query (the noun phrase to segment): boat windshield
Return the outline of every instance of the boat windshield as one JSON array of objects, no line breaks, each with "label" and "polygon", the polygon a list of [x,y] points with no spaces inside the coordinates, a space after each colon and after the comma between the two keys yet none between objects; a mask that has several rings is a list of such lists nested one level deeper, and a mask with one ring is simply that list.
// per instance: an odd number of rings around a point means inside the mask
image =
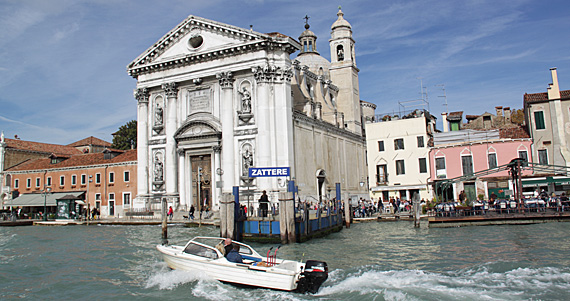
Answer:
[{"label": "boat windshield", "polygon": [[[192,240],[192,241],[209,246],[213,247],[214,248],[218,243],[223,242],[224,238],[204,237],[197,237]],[[239,253],[241,254],[248,255],[255,255],[251,247],[245,244],[240,243],[235,241],[232,242],[240,245],[240,249]]]},{"label": "boat windshield", "polygon": [[189,243],[184,250],[184,253],[188,253],[189,254],[208,258],[213,259],[217,259],[218,255],[215,250],[211,249],[207,247],[203,246],[193,243]]}]

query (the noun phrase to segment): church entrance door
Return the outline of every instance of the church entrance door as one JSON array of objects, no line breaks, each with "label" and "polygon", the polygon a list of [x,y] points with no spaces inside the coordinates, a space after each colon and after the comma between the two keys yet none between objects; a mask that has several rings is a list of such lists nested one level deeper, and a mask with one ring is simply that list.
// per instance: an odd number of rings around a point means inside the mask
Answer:
[{"label": "church entrance door", "polygon": [[211,184],[212,180],[211,169],[211,155],[198,155],[190,157],[191,166],[192,188],[192,203],[199,213],[201,207],[208,207],[212,210],[212,200],[211,202],[212,195]]}]

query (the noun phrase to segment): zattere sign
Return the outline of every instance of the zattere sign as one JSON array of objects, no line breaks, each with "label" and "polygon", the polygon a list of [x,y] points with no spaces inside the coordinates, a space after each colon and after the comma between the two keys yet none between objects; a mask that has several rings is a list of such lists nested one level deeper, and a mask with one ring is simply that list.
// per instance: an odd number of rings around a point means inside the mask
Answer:
[{"label": "zattere sign", "polygon": [[266,168],[249,168],[249,177],[280,177],[289,176],[290,174],[290,167],[268,167]]}]

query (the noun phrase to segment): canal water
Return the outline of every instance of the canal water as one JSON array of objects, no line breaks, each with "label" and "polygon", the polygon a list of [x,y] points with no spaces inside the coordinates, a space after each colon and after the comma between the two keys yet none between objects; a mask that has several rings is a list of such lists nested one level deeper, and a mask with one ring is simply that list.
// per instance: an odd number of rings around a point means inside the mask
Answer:
[{"label": "canal water", "polygon": [[[169,270],[161,260],[155,248],[160,242],[161,226],[132,226],[0,227],[0,299],[24,298],[28,299],[131,300],[244,300],[248,299],[279,300],[535,300],[568,300],[570,289],[570,223],[556,223],[528,225],[466,227],[462,228],[414,229],[410,222],[394,222],[353,224],[350,229],[301,244],[282,246],[277,257],[298,260],[316,259],[327,261],[331,274],[317,295],[305,295],[261,289],[245,289],[219,283],[198,273]],[[217,236],[219,229],[213,227],[189,228],[169,226],[169,243],[184,244],[189,238],[199,235]],[[272,245],[252,244],[263,255]]]}]

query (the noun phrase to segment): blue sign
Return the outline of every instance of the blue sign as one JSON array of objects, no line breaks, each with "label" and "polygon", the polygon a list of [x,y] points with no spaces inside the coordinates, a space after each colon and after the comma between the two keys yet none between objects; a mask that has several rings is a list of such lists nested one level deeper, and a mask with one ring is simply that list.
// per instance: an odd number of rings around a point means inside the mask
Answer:
[{"label": "blue sign", "polygon": [[290,176],[290,167],[269,167],[265,168],[249,168],[249,177],[279,177]]}]

